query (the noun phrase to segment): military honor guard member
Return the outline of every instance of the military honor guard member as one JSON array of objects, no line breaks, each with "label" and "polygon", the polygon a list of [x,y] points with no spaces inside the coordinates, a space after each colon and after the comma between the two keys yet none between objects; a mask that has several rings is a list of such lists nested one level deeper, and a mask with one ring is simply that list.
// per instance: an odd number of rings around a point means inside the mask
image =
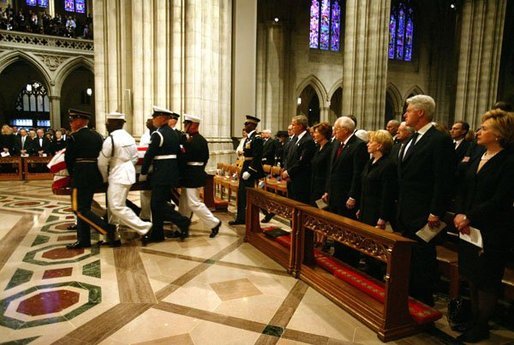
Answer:
[{"label": "military honor guard member", "polygon": [[255,186],[256,181],[264,175],[262,164],[263,145],[263,141],[256,131],[257,126],[260,121],[257,117],[247,115],[244,125],[244,129],[248,134],[243,146],[243,151],[244,161],[241,170],[238,192],[237,205],[237,214],[235,220],[229,222],[229,225],[238,225],[245,224],[246,204],[246,188]]},{"label": "military honor guard member", "polygon": [[98,165],[103,178],[104,182],[108,181],[107,200],[107,204],[110,216],[114,220],[136,231],[143,236],[148,233],[153,223],[143,221],[126,205],[126,201],[128,193],[131,187],[136,181],[136,174],[135,165],[138,159],[137,147],[134,139],[128,132],[123,129],[125,122],[125,114],[117,112],[112,112],[106,115],[106,127],[110,135],[104,140],[102,149],[98,158]]},{"label": "military honor guard member", "polygon": [[182,215],[167,204],[171,197],[171,189],[179,186],[179,165],[178,160],[180,153],[180,135],[168,125],[168,121],[172,113],[170,110],[154,106],[153,111],[153,122],[157,130],[153,132],[150,144],[144,158],[143,165],[141,169],[140,181],[145,181],[151,165],[153,168],[153,172],[150,179],[150,183],[152,188],[151,203],[152,217],[153,226],[149,234],[142,237],[143,246],[150,242],[159,242],[164,241],[163,224],[166,219],[177,225],[181,232],[181,239],[183,240],[189,236],[189,231],[190,219]]},{"label": "military honor guard member", "polygon": [[200,219],[211,231],[210,237],[212,238],[216,236],[222,223],[218,218],[214,217],[212,213],[200,199],[198,188],[204,187],[207,174],[206,175],[205,168],[209,159],[209,150],[207,141],[199,132],[200,116],[184,114],[184,127],[185,133],[182,138],[183,154],[181,161],[182,166],[181,183],[181,191],[179,205],[179,212],[183,215],[188,216],[192,212],[200,218]]},{"label": "military honor guard member", "polygon": [[77,242],[67,245],[67,249],[74,249],[91,247],[91,242],[90,227],[106,236],[111,246],[119,246],[121,242],[114,240],[116,226],[109,224],[91,211],[91,207],[95,190],[102,184],[102,177],[97,164],[97,159],[103,143],[103,139],[101,135],[95,131],[88,128],[87,126],[92,115],[83,111],[73,109],[69,109],[68,114],[71,128],[73,133],[69,136],[65,156],[66,165],[71,177],[72,189],[72,208],[77,218]]}]

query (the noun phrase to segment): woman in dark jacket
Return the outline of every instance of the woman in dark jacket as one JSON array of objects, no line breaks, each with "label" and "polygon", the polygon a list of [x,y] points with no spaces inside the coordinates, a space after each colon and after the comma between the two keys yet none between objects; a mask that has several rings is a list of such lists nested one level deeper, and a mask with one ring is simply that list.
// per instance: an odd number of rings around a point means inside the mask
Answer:
[{"label": "woman in dark jacket", "polygon": [[368,133],[370,139],[367,144],[368,152],[372,156],[365,166],[361,176],[361,197],[359,217],[361,222],[374,226],[381,229],[385,229],[386,225],[394,215],[394,203],[396,198],[397,184],[397,173],[396,164],[388,156],[393,144],[393,139],[389,132],[385,130],[380,130]]},{"label": "woman in dark jacket", "polygon": [[332,131],[331,125],[327,122],[321,122],[313,127],[313,138],[316,143],[316,150],[311,162],[312,171],[311,174],[311,184],[310,203],[314,206],[316,206],[316,200],[320,199],[325,192],[326,181],[330,156],[332,145],[331,141]]},{"label": "woman in dark jacket", "polygon": [[477,134],[477,143],[487,148],[484,154],[469,163],[464,174],[464,182],[457,196],[457,213],[454,219],[455,227],[463,234],[468,234],[476,228],[480,231],[483,242],[482,248],[461,239],[459,243],[459,274],[468,281],[470,286],[473,321],[458,339],[465,342],[477,342],[489,337],[488,322],[494,312],[506,263],[507,254],[513,243],[514,231],[514,158],[511,148],[514,142],[514,114],[497,109],[485,113],[482,118],[482,124]]}]

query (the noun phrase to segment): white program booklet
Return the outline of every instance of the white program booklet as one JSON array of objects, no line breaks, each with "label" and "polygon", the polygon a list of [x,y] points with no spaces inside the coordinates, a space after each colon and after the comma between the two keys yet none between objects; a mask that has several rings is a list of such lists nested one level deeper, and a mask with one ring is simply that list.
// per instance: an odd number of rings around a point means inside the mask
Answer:
[{"label": "white program booklet", "polygon": [[472,227],[470,227],[470,235],[459,233],[459,238],[472,244],[478,247],[483,249],[483,243],[482,239],[481,232],[480,230]]},{"label": "white program booklet", "polygon": [[434,228],[429,227],[428,223],[422,228],[416,232],[416,235],[428,243],[429,242],[443,229],[446,227],[446,223],[445,223],[441,221],[438,227],[432,227]]},{"label": "white program booklet", "polygon": [[321,209],[325,209],[329,206],[328,205],[324,200],[320,198],[315,201],[318,208]]}]

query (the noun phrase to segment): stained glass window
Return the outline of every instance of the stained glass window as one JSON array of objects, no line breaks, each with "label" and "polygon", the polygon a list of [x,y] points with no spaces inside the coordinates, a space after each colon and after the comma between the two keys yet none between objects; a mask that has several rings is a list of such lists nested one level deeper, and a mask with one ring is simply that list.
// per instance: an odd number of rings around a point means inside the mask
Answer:
[{"label": "stained glass window", "polygon": [[36,81],[31,83],[29,83],[31,88],[24,87],[18,95],[15,108],[19,112],[36,112],[40,113],[45,112],[49,112],[49,100],[47,91],[45,87],[42,83]]},{"label": "stained glass window", "polygon": [[310,17],[310,38],[309,47],[316,49],[336,51],[340,50],[341,15],[341,7],[340,0],[311,0]]},{"label": "stained glass window", "polygon": [[70,12],[75,12],[75,1],[73,0],[65,0],[64,5],[64,7],[65,11]]},{"label": "stained glass window", "polygon": [[75,2],[76,8],[76,12],[79,13],[85,13],[86,11],[85,4],[85,0],[76,0]]},{"label": "stained glass window", "polygon": [[38,6],[42,8],[47,8],[48,6],[48,0],[38,0]]},{"label": "stained glass window", "polygon": [[35,0],[26,0],[26,5],[31,6],[35,6],[37,5],[37,1]]},{"label": "stained glass window", "polygon": [[390,38],[388,50],[388,55],[389,59],[404,61],[412,61],[414,26],[413,14],[414,14],[413,8],[411,4],[411,0],[400,0],[393,3],[392,9],[390,17],[389,28]]}]

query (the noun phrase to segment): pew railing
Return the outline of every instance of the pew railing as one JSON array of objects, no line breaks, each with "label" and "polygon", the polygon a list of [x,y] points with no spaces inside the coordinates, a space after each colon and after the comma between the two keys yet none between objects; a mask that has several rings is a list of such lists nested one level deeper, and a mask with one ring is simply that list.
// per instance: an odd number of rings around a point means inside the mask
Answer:
[{"label": "pew railing", "polygon": [[24,169],[23,172],[25,180],[53,180],[53,173],[51,173],[47,165],[53,157],[28,156],[23,158],[23,165]]},{"label": "pew railing", "polygon": [[5,180],[22,180],[23,178],[22,160],[21,157],[15,156],[9,157],[0,157],[0,181]]}]

